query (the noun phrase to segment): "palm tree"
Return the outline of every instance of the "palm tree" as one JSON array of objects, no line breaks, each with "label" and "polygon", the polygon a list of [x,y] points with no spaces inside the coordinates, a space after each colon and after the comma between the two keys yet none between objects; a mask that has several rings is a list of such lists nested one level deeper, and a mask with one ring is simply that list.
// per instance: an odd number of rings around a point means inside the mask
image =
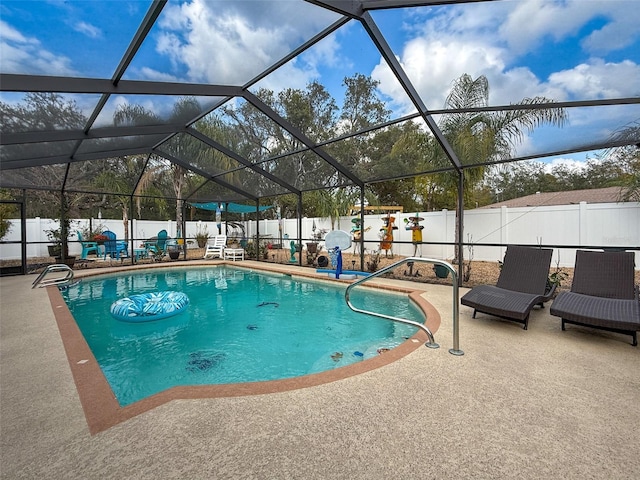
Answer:
[{"label": "palm tree", "polygon": [[338,228],[340,228],[339,221],[340,216],[348,214],[349,210],[356,202],[359,197],[359,193],[351,191],[347,188],[340,188],[332,190],[321,190],[317,191],[317,212],[320,217],[329,217],[331,221],[331,229],[334,230],[336,220],[338,220]]},{"label": "palm tree", "polygon": [[[445,115],[439,126],[458,157],[463,167],[464,196],[468,197],[475,187],[483,180],[486,173],[485,163],[509,158],[526,133],[530,133],[538,127],[545,124],[562,126],[567,118],[563,108],[528,108],[493,112],[479,111],[454,113]],[[456,80],[445,102],[445,108],[458,109],[481,108],[489,105],[489,81],[483,76],[474,79],[466,73]],[[451,164],[435,141],[430,141],[425,159],[430,167],[447,167]],[[436,175],[438,183],[447,190],[456,191],[459,179],[458,172],[447,172]],[[553,101],[543,97],[522,99],[517,105],[530,106],[549,103]],[[456,217],[460,215],[464,201],[456,195]],[[459,238],[458,223],[456,221],[456,238]],[[465,168],[466,164],[474,167]]]},{"label": "palm tree", "polygon": [[620,196],[619,201],[633,201],[640,202],[640,122],[635,123],[622,129],[614,135],[614,140],[635,142],[631,145],[609,149],[606,153],[607,157],[625,160],[622,164],[628,164],[632,166],[632,171],[624,180],[624,184]]}]

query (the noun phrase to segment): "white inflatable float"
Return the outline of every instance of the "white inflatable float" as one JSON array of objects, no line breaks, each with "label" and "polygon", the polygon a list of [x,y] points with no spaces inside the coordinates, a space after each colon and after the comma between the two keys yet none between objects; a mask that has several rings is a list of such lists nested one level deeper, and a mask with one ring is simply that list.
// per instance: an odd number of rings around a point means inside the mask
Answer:
[{"label": "white inflatable float", "polygon": [[110,312],[112,316],[121,321],[132,322],[144,322],[162,319],[178,314],[185,310],[189,303],[189,299],[187,295],[181,292],[173,291],[162,291],[135,295],[120,299],[113,303],[110,308]]}]

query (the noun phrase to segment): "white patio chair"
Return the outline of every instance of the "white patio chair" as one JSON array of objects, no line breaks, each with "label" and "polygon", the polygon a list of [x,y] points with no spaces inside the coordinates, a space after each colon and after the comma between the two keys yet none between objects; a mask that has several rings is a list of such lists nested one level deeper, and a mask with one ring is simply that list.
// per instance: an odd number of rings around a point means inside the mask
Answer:
[{"label": "white patio chair", "polygon": [[208,244],[207,242],[205,253],[203,257],[204,259],[213,258],[224,258],[224,250],[226,245],[227,237],[226,235],[219,235],[209,239]]}]

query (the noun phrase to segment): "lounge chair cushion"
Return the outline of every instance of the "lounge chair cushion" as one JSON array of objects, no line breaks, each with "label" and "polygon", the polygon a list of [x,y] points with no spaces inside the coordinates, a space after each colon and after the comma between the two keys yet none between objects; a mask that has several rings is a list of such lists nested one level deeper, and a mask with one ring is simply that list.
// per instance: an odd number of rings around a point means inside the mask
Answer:
[{"label": "lounge chair cushion", "polygon": [[544,297],[540,295],[518,292],[488,285],[481,285],[475,287],[461,298],[461,303],[474,309],[481,312],[501,317],[505,317],[518,320],[522,322],[526,320],[529,315],[531,310],[536,304],[541,302]]},{"label": "lounge chair cushion", "polygon": [[555,299],[550,309],[551,314],[572,322],[582,323],[608,329],[615,329],[633,331],[640,331],[640,302],[636,299],[616,299],[599,297],[572,292],[562,292]]}]

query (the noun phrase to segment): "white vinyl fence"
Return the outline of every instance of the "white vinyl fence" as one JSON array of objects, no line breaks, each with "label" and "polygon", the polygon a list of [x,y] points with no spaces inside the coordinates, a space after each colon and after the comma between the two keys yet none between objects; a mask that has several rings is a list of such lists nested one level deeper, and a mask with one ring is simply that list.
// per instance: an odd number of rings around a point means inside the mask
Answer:
[{"label": "white vinyl fence", "polygon": [[[569,267],[574,265],[576,246],[608,246],[638,248],[640,244],[640,202],[592,204],[582,203],[574,205],[513,208],[508,207],[467,210],[464,217],[464,241],[470,243],[543,245],[555,245],[553,263]],[[394,242],[406,242],[393,244],[393,253],[404,256],[414,255],[415,247],[411,242],[413,233],[405,228],[404,219],[416,215],[425,219],[420,224],[425,226],[422,232],[423,244],[419,245],[416,255],[440,259],[453,259],[454,246],[438,244],[444,242],[455,242],[455,212],[445,210],[436,212],[409,212],[392,214],[395,219]],[[289,247],[290,241],[298,241],[298,219],[285,219],[280,222],[276,220],[260,220],[259,225],[260,237],[267,236],[267,241]],[[53,220],[37,218],[27,220],[27,257],[47,256],[47,239],[45,230],[58,226]],[[134,221],[133,230],[128,233],[138,243],[164,229],[175,239],[177,233],[176,223],[172,221]],[[380,249],[380,236],[386,214],[365,216],[364,228],[371,228],[364,233],[365,253]],[[472,252],[465,247],[465,259],[472,253],[474,260],[495,261],[503,258],[504,247],[474,246]],[[319,229],[330,231],[332,226],[329,218],[304,218],[302,222],[301,243],[311,242],[313,223]],[[219,232],[215,222],[187,222],[186,237],[193,238],[198,230],[206,228],[211,237]],[[122,220],[92,219],[93,227],[100,225],[116,233],[119,239],[124,239],[124,225]],[[20,244],[2,244],[0,248],[0,259],[20,259]],[[15,219],[11,230],[3,241],[20,241],[19,221]],[[335,224],[334,229],[352,231],[352,217],[341,217]],[[250,239],[256,235],[256,222],[239,222],[244,225],[246,237]],[[80,254],[80,244],[70,244],[70,254]],[[87,219],[74,221],[79,228],[90,224]],[[636,251],[636,265],[640,267],[640,251]],[[76,240],[75,227],[71,239]],[[196,246],[194,242],[188,245],[191,249]],[[236,228],[232,233],[241,234]]]}]

